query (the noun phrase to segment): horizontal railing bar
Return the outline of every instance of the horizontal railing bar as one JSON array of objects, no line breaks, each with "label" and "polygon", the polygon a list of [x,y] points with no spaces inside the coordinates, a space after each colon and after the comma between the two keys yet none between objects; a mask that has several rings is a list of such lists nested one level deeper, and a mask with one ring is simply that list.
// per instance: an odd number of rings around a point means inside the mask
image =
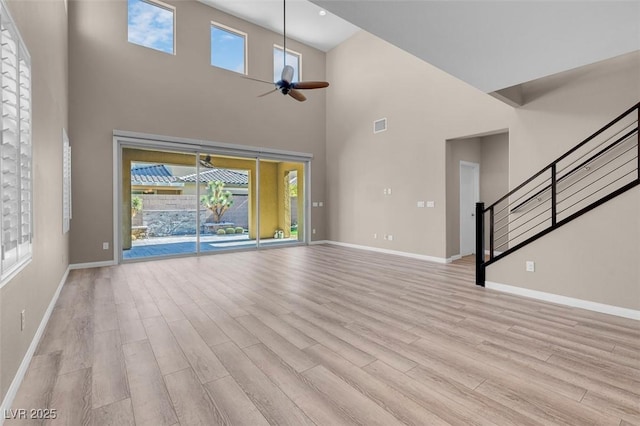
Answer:
[{"label": "horizontal railing bar", "polygon": [[[549,169],[551,168],[548,166],[541,170],[530,178],[526,180],[526,181],[519,185],[504,196],[499,199],[489,207],[495,206],[499,202],[503,201],[530,183]],[[517,199],[523,198],[526,194]],[[537,186],[538,188],[542,183]],[[485,208],[485,213],[487,210]]]},{"label": "horizontal railing bar", "polygon": [[504,225],[503,225],[495,230],[495,232],[501,231],[503,229],[511,224],[511,222],[508,222]]},{"label": "horizontal railing bar", "polygon": [[[529,192],[530,193],[541,186],[546,184],[548,178],[545,178],[545,180],[539,183],[535,186],[513,200],[508,203],[500,212],[501,212],[507,209],[512,205],[516,203],[520,200],[528,196]],[[539,193],[540,193],[544,191],[539,191]],[[524,202],[520,204],[524,204],[526,202]],[[511,211],[508,213],[511,214]],[[488,209],[484,212],[488,211]]]},{"label": "horizontal railing bar", "polygon": [[[510,243],[515,240],[524,235],[530,232],[536,228],[537,227],[544,224],[545,222],[550,221],[551,221],[551,217],[547,219],[542,220],[544,221],[539,222],[535,225],[530,228],[511,238],[507,241],[499,246],[497,247],[499,248]],[[550,228],[554,225],[550,224],[549,226]]]},{"label": "horizontal railing bar", "polygon": [[[574,206],[603,190],[608,187],[614,184],[620,180],[623,179],[629,175],[636,172],[637,169],[634,169],[628,172],[624,175],[618,178],[599,189],[595,191],[590,193],[590,194],[571,205],[567,207],[558,213],[560,214],[568,210]],[[600,181],[599,180],[593,182],[584,188],[585,190],[589,186]],[[582,189],[571,195],[571,197],[579,193]],[[635,161],[638,157],[634,157],[631,161]],[[612,170],[609,174],[614,172]],[[566,200],[569,198],[565,199]]]},{"label": "horizontal railing bar", "polygon": [[[624,112],[607,124],[567,152],[536,173],[524,182],[519,185],[504,196],[499,199],[490,206],[488,207],[493,207],[498,203],[509,197],[552,167],[550,166],[566,158],[570,155],[602,133],[634,111],[640,108],[640,101],[633,106]],[[489,210],[485,207],[485,211]]]},{"label": "horizontal railing bar", "polygon": [[485,267],[490,265],[536,240],[582,215],[594,209],[610,200],[640,184],[640,178],[636,178],[635,180],[612,192],[595,202],[581,209],[567,217],[557,222],[555,226],[550,227],[508,249],[497,255],[491,260],[484,262]]},{"label": "horizontal railing bar", "polygon": [[[495,213],[496,214],[502,213],[504,211],[508,209],[510,204],[507,204],[505,207]],[[508,217],[508,216],[509,215],[505,216]]]},{"label": "horizontal railing bar", "polygon": [[618,140],[592,156],[579,165],[575,167],[569,172],[559,178],[559,180],[564,179],[568,177],[572,174],[591,163],[596,159],[612,149],[612,148],[617,147],[622,145],[629,140],[632,140],[632,136],[638,133],[638,128],[636,128],[631,130],[626,134],[620,138]]},{"label": "horizontal railing bar", "polygon": [[552,163],[556,163],[564,159],[605,131],[634,111],[640,108],[640,101],[632,107],[627,110],[606,125],[584,140],[573,148],[568,151]]},{"label": "horizontal railing bar", "polygon": [[611,140],[617,137],[628,129],[630,128],[632,133],[638,129],[638,122],[637,120],[630,123],[626,126],[613,135],[612,135],[595,146],[588,151],[578,157],[559,170],[559,173],[563,172],[567,169],[574,163],[585,157],[598,149],[609,142]]},{"label": "horizontal railing bar", "polygon": [[494,263],[538,239],[546,235],[552,231],[570,222],[574,219],[601,205],[634,187],[640,184],[640,179],[636,179],[635,181],[629,183],[612,193],[569,216],[561,220],[554,226],[550,227],[531,237],[521,242],[497,255],[492,259],[484,262],[483,266],[486,267]]},{"label": "horizontal railing bar", "polygon": [[[591,174],[596,172],[596,171],[600,170],[614,161],[620,158],[627,153],[631,151],[636,149],[637,145],[634,145],[619,155],[605,163],[600,166],[592,171]],[[583,176],[583,177],[564,188],[558,193],[563,193],[578,183],[582,182],[583,180],[587,178],[587,176]],[[624,165],[617,167],[619,168],[628,163],[628,160],[627,162],[623,164]],[[602,179],[600,178],[595,181]],[[605,174],[603,177],[606,176]],[[567,199],[569,198],[568,196]]]},{"label": "horizontal railing bar", "polygon": [[[560,182],[599,157],[613,148],[620,145],[630,139],[634,134],[638,132],[638,127],[630,131],[625,135],[613,143],[603,149],[581,164],[577,166],[572,170],[561,177],[557,179],[556,183]],[[512,213],[538,196],[551,188],[550,184],[544,188],[539,191],[535,194],[531,196],[526,200],[515,207],[511,211]]]},{"label": "horizontal railing bar", "polygon": [[542,215],[552,209],[549,207],[543,211],[535,216],[534,216],[528,220],[513,228],[508,230],[507,233],[501,235],[498,239],[503,237],[513,232],[523,226]]},{"label": "horizontal railing bar", "polygon": [[509,218],[509,215],[505,215],[500,218],[496,219],[495,218],[495,223],[497,223]]}]

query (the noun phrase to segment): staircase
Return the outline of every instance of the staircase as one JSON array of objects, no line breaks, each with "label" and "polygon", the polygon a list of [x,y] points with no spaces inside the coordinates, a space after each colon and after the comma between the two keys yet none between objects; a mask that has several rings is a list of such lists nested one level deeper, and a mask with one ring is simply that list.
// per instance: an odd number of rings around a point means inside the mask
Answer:
[{"label": "staircase", "polygon": [[[490,265],[608,201],[640,184],[640,153],[639,134],[640,102],[633,106],[488,207],[482,202],[476,203],[476,284],[484,287],[486,267]],[[488,258],[485,251],[488,243]]]}]

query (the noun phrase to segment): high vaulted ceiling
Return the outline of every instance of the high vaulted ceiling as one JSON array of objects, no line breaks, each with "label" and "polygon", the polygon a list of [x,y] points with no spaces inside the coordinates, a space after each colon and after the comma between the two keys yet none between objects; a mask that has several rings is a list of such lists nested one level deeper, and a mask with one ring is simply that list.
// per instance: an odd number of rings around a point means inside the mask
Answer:
[{"label": "high vaulted ceiling", "polygon": [[[359,27],[391,43],[485,92],[489,93],[608,59],[640,49],[640,0],[520,0],[516,1],[494,0],[310,0],[287,0],[287,32],[290,37],[325,51],[329,50],[355,33]],[[282,0],[199,0],[205,3],[239,17],[278,32],[282,32]],[[324,16],[319,15],[320,8],[332,12]]]},{"label": "high vaulted ceiling", "polygon": [[316,4],[453,75],[486,92],[491,92],[610,58],[640,49],[640,1],[591,0],[557,1],[479,1],[329,0],[311,0]]}]

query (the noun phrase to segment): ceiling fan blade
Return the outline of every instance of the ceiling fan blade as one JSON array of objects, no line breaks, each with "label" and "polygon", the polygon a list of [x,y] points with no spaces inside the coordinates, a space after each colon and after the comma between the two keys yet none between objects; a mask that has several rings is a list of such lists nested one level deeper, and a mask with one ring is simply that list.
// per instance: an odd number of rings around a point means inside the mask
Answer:
[{"label": "ceiling fan blade", "polygon": [[244,80],[245,79],[251,80],[259,82],[273,85],[274,83],[275,82],[271,82],[263,80],[250,77],[246,76],[243,76]]},{"label": "ceiling fan blade", "polygon": [[291,89],[288,94],[295,99],[301,102],[302,102],[306,100],[306,97],[300,92],[294,89]]},{"label": "ceiling fan blade", "polygon": [[294,74],[294,70],[292,66],[288,65],[284,65],[282,73],[281,76],[281,80],[288,83],[291,83],[293,79]]},{"label": "ceiling fan blade", "polygon": [[325,88],[329,86],[329,82],[317,81],[306,81],[302,82],[297,82],[292,84],[292,88],[295,89],[314,89]]},{"label": "ceiling fan blade", "polygon": [[274,89],[269,91],[263,94],[257,96],[259,97],[263,97],[275,92],[279,89],[276,88]]}]

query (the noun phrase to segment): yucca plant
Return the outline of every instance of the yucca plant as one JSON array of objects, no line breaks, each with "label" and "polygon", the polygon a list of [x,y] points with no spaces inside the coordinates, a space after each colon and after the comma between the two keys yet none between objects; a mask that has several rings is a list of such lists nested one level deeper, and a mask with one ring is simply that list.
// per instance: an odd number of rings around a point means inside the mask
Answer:
[{"label": "yucca plant", "polygon": [[215,223],[220,223],[224,214],[233,204],[233,197],[230,191],[224,189],[224,183],[221,181],[213,181],[207,183],[207,193],[201,196],[200,202],[213,213]]},{"label": "yucca plant", "polygon": [[133,196],[131,199],[131,214],[132,218],[134,217],[142,210],[143,206],[143,202],[141,197],[137,196]]}]

